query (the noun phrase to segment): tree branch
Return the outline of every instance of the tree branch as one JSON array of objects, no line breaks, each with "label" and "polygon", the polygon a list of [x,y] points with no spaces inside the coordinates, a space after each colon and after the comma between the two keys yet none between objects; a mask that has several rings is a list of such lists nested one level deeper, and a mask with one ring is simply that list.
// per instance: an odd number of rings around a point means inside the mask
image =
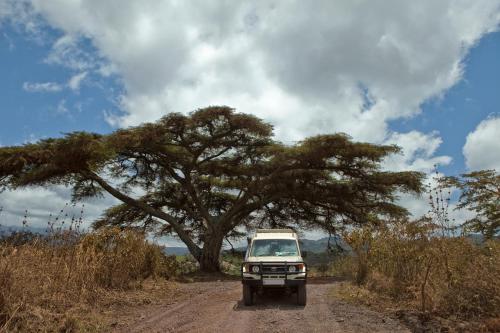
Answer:
[{"label": "tree branch", "polygon": [[186,190],[202,217],[206,222],[204,227],[213,226],[213,221],[208,211],[199,198],[198,194],[192,183],[192,179],[188,172],[183,171],[184,175],[184,178],[178,176],[172,168],[168,165],[164,165],[165,168],[171,176],[174,179]]},{"label": "tree branch", "polygon": [[121,192],[112,186],[97,174],[89,170],[81,171],[82,175],[96,182],[105,190],[110,194],[121,201],[131,206],[133,206],[151,215],[167,222],[171,225],[179,237],[187,246],[193,255],[201,255],[201,250],[193,241],[186,232],[182,226],[177,220],[176,218],[160,210],[154,208]]},{"label": "tree branch", "polygon": [[185,178],[184,182],[181,183],[182,187],[183,185],[191,197],[197,208],[206,222],[207,226],[213,227],[213,221],[212,217],[209,213],[209,212],[203,204],[200,199],[197,192],[195,187],[193,186],[191,177],[189,173],[185,174]]}]

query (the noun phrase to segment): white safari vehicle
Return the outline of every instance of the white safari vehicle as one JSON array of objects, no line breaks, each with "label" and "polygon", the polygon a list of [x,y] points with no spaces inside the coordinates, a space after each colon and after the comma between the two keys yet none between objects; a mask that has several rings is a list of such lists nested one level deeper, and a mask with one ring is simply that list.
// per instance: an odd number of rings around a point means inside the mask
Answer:
[{"label": "white safari vehicle", "polygon": [[297,235],[292,229],[259,229],[253,237],[248,239],[248,246],[242,267],[243,301],[245,305],[252,305],[255,292],[261,294],[268,288],[283,288],[289,293],[295,293],[297,296],[297,304],[304,306],[306,303],[306,280],[307,276],[306,267],[300,249]]}]

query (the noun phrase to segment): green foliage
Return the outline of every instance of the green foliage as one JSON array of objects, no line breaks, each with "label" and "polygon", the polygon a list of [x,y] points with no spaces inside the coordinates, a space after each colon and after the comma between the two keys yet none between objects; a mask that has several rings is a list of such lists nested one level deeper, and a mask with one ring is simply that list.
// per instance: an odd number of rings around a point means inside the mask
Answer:
[{"label": "green foliage", "polygon": [[464,174],[459,177],[450,177],[446,178],[445,183],[449,185],[458,187],[462,192],[460,198],[460,202],[456,209],[468,208],[476,213],[475,217],[467,221],[463,226],[468,230],[482,233],[488,240],[500,232],[500,174],[493,170],[482,170]]},{"label": "green foliage", "polygon": [[229,275],[237,276],[241,276],[241,266],[243,262],[245,253],[241,251],[227,251],[227,250],[222,252],[221,258],[222,262],[222,271]]},{"label": "green foliage", "polygon": [[[290,146],[285,145],[273,139],[272,126],[253,116],[235,113],[230,107],[213,106],[195,111],[189,115],[172,113],[156,122],[116,131],[108,135],[84,133],[70,133],[61,138],[44,140],[24,146],[0,148],[0,187],[18,188],[31,185],[64,184],[72,186],[74,199],[107,193],[122,201],[121,205],[113,207],[94,225],[98,228],[107,225],[142,228],[162,235],[174,233],[186,244],[203,269],[218,269],[218,257],[224,237],[233,234],[237,226],[256,227],[274,227],[319,228],[333,232],[340,226],[351,224],[382,223],[384,217],[406,216],[406,210],[394,203],[397,192],[420,192],[422,174],[414,172],[389,172],[380,170],[380,163],[387,155],[400,152],[398,147],[353,142],[346,134],[319,135]],[[134,192],[145,193],[138,197],[133,197]]]},{"label": "green foliage", "polygon": [[176,266],[175,275],[180,276],[186,275],[189,274],[194,273],[198,270],[199,266],[196,260],[192,255],[188,254],[186,255],[177,255],[175,256]]}]

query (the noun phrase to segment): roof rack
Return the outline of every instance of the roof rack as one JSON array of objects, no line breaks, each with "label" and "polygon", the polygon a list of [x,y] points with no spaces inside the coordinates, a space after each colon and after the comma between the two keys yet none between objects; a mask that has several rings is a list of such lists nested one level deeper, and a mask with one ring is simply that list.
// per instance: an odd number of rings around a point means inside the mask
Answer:
[{"label": "roof rack", "polygon": [[295,231],[291,229],[258,229],[257,228],[256,233],[295,233]]}]

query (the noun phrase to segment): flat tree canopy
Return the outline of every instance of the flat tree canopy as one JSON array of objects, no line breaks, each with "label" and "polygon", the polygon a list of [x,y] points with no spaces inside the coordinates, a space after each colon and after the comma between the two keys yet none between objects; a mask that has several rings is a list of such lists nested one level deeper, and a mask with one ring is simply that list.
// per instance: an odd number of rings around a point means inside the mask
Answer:
[{"label": "flat tree canopy", "polygon": [[387,155],[399,152],[399,147],[354,142],[345,134],[321,135],[308,138],[293,145],[285,145],[273,139],[272,126],[251,115],[238,113],[226,106],[211,106],[186,115],[172,113],[155,122],[116,131],[107,135],[83,132],[70,133],[61,138],[45,139],[33,144],[0,148],[0,187],[14,189],[34,185],[66,184],[73,189],[73,200],[97,196],[107,192],[123,203],[110,208],[93,226],[117,225],[125,227],[142,227],[161,235],[174,234],[184,242],[204,271],[219,270],[218,258],[224,238],[246,227],[274,227],[317,228],[331,231],[336,225],[379,223],[389,216],[404,216],[408,211],[394,203],[397,192],[420,192],[422,175],[415,172],[389,172],[380,170],[380,163]]}]

